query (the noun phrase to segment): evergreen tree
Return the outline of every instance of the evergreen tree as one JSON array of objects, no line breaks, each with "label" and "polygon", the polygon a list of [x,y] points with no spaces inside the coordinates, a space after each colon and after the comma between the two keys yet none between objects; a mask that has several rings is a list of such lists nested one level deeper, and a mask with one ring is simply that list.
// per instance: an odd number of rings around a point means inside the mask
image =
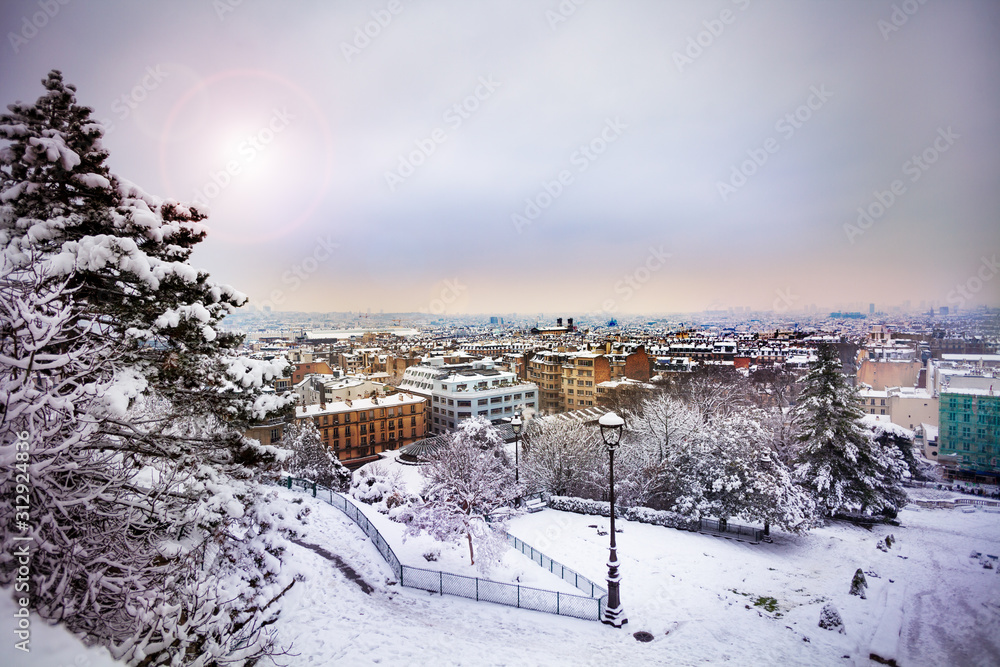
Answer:
[{"label": "evergreen tree", "polygon": [[818,351],[818,360],[804,379],[804,389],[792,414],[800,430],[798,450],[794,457],[795,478],[811,492],[823,517],[842,511],[859,511],[863,513],[892,512],[906,504],[906,496],[900,485],[904,466],[898,448],[880,446],[862,423],[863,412],[857,393],[840,371],[840,362],[833,346],[823,346]]},{"label": "evergreen tree", "polygon": [[[279,565],[284,542],[274,528],[283,522],[253,478],[260,467],[275,466],[283,453],[241,435],[248,423],[281,408],[284,401],[260,390],[282,368],[236,355],[240,339],[217,329],[221,320],[247,299],[187,264],[192,248],[207,234],[201,210],[151,196],[109,172],[101,141],[104,130],[76,100],[75,89],[53,70],[43,82],[46,92],[34,105],[14,103],[0,119],[0,319],[0,486],[10,490],[15,473],[29,477],[30,522],[15,521],[14,494],[0,496],[0,534],[8,545],[16,534],[31,539],[31,606],[45,619],[61,623],[130,664],[243,664],[273,649],[266,630],[280,607],[273,602],[293,583]],[[14,559],[0,558],[0,583],[10,585],[17,571]]]}]

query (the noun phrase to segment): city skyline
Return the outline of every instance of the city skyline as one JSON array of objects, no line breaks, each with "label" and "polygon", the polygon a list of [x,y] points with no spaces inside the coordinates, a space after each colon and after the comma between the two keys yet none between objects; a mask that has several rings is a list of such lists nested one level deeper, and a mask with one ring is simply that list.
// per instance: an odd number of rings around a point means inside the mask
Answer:
[{"label": "city skyline", "polygon": [[735,307],[789,312],[851,304],[935,304],[963,310],[1000,303],[997,270],[1000,155],[997,117],[1000,8],[989,2],[832,4],[652,3],[515,2],[493,5],[442,2],[430,7],[394,0],[302,9],[221,0],[158,5],[6,3],[0,12],[5,26],[3,101],[35,101],[47,70],[59,68],[97,118],[106,121],[110,169],[155,195],[208,205],[210,232],[191,262],[277,311],[433,311],[439,301],[447,314],[551,312],[555,294],[561,312],[600,315],[697,312]]}]

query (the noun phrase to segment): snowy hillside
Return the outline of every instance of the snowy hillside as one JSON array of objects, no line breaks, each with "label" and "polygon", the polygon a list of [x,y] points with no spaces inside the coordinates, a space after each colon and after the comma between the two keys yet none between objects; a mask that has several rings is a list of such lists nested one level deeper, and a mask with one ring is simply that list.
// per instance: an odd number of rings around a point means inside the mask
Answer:
[{"label": "snowy hillside", "polygon": [[[332,561],[308,548],[296,547],[295,562],[311,574],[308,585],[296,587],[277,626],[282,644],[294,646],[284,662],[293,665],[584,665],[629,664],[868,665],[873,643],[883,657],[894,655],[900,665],[1000,665],[1000,643],[996,629],[1000,620],[1000,573],[984,567],[969,553],[1000,554],[1000,513],[906,509],[900,515],[903,527],[878,527],[873,531],[839,524],[799,537],[776,534],[774,544],[753,545],[625,521],[618,541],[623,573],[622,597],[630,622],[622,631],[588,622],[398,588],[391,572],[360,530],[335,508],[306,497],[313,510],[309,532],[303,540],[337,555],[373,589],[367,593]],[[511,532],[598,581],[605,573],[606,541],[591,525],[606,527],[607,520],[549,510],[512,520]],[[847,629],[844,634],[817,627],[821,608],[829,601],[838,609]],[[867,600],[847,595],[852,576],[857,567],[868,573]],[[898,541],[885,553],[875,547],[890,532]],[[651,643],[638,643],[631,634],[643,630],[655,635]]]}]

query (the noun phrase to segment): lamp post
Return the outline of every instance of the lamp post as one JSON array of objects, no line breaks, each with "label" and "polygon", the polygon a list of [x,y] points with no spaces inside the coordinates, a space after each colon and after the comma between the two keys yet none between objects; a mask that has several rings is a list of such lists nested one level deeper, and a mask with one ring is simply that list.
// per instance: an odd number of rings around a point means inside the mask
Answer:
[{"label": "lamp post", "polygon": [[519,411],[515,413],[515,414],[510,423],[515,436],[515,483],[519,484],[519,438],[523,425],[521,418],[521,412]]},{"label": "lamp post", "polygon": [[618,569],[619,563],[616,550],[614,474],[614,453],[619,444],[625,421],[614,412],[609,412],[599,419],[602,438],[608,450],[609,456],[610,502],[610,551],[608,565],[608,602],[601,619],[603,623],[619,628],[628,622],[621,604],[619,587],[620,577]]}]

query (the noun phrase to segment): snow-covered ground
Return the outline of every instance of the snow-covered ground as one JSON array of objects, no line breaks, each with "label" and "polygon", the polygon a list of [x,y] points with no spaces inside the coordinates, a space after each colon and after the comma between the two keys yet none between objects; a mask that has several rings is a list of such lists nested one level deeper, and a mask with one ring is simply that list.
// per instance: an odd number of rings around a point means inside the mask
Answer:
[{"label": "snow-covered ground", "polygon": [[[872,531],[839,523],[801,536],[775,534],[773,544],[754,545],[621,520],[618,540],[622,569],[622,600],[630,622],[621,631],[597,623],[423,592],[396,586],[391,570],[359,528],[340,511],[303,493],[282,491],[312,508],[302,543],[317,547],[293,546],[293,565],[309,577],[290,591],[276,632],[290,652],[273,663],[289,665],[706,665],[870,665],[869,654],[873,649],[905,666],[983,666],[1000,664],[1000,572],[985,568],[970,553],[1000,555],[1000,512],[908,508],[900,513],[901,527],[878,526]],[[589,526],[607,527],[607,519],[547,510],[511,520],[510,532],[599,582],[604,578],[607,538]],[[9,637],[0,650],[2,665],[107,665],[98,653],[83,650],[67,633],[38,625],[30,660],[14,661]],[[827,601],[837,607],[847,628],[844,634],[818,628],[819,611]],[[851,577],[858,567],[869,573],[867,600],[848,595]],[[442,544],[442,560],[429,566],[468,564],[467,553],[457,544],[453,561]],[[556,586],[559,581],[525,559],[527,568],[537,568],[543,577],[535,585]],[[885,553],[875,545],[891,532],[898,541]],[[490,576],[508,576],[521,566],[516,559]],[[638,643],[631,634],[641,630],[654,634],[651,643]],[[411,542],[404,561],[424,548]],[[10,618],[11,603],[4,599],[0,612]]]},{"label": "snow-covered ground", "polygon": [[[907,509],[900,513],[901,527],[877,527],[872,531],[838,523],[803,536],[775,535],[773,544],[754,545],[621,520],[618,541],[623,575],[622,598],[630,623],[622,630],[584,621],[426,593],[390,584],[392,573],[358,528],[335,508],[309,498],[314,507],[307,541],[324,545],[358,570],[375,590],[369,595],[342,575],[335,565],[305,548],[294,557],[313,576],[308,586],[294,588],[278,627],[282,642],[294,644],[290,665],[363,664],[414,665],[587,665],[628,664],[868,665],[871,648],[903,665],[996,665],[1000,663],[1000,579],[997,569],[985,569],[969,553],[1000,554],[1000,514],[981,511]],[[510,532],[600,582],[606,573],[607,538],[590,525],[607,528],[607,519],[547,510],[513,519]],[[845,621],[845,634],[818,628],[819,611],[826,602],[833,602]],[[858,567],[869,573],[867,600],[848,595],[852,575]],[[892,532],[898,540],[886,553],[876,548],[877,542]],[[652,643],[638,643],[631,635],[642,629],[655,635]]]}]

